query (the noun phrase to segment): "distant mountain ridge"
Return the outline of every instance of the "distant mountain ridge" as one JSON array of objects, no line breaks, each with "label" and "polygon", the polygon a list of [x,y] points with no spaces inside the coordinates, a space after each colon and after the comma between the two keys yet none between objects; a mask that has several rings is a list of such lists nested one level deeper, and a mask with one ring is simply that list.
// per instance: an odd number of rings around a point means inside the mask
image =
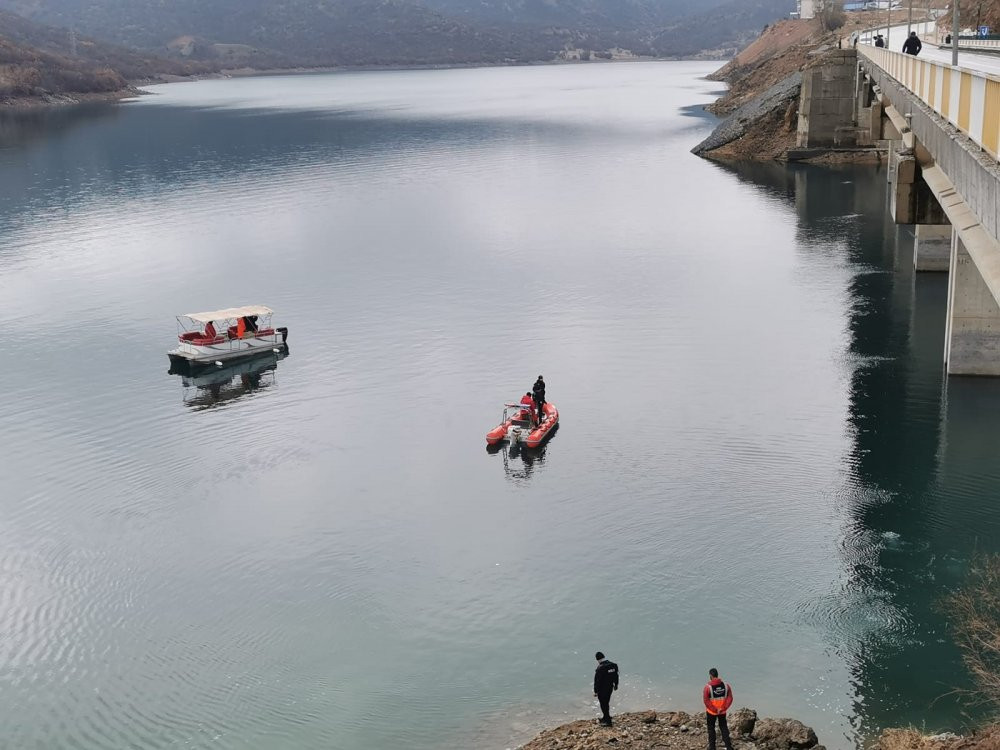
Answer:
[{"label": "distant mountain ridge", "polygon": [[704,11],[723,4],[726,0],[422,0],[427,7],[457,17],[483,22],[502,22],[541,26],[552,25],[584,29],[635,30],[644,26],[658,26],[668,24],[680,17]]},{"label": "distant mountain ridge", "polygon": [[735,50],[767,23],[787,15],[795,0],[281,0],[0,0],[0,7],[42,23],[69,28],[115,44],[148,50],[156,54],[211,61],[220,67],[264,67],[352,65],[465,64],[549,61],[565,57],[570,50],[627,50],[635,54],[664,57],[694,56],[706,50]]}]

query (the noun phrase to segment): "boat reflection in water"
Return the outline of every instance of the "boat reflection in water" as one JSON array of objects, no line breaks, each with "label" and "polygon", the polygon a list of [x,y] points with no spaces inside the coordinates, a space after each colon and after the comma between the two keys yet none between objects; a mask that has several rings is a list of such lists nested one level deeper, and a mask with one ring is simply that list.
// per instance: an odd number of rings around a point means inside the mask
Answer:
[{"label": "boat reflection in water", "polygon": [[506,478],[515,483],[527,482],[531,477],[534,471],[544,463],[547,450],[552,441],[554,441],[558,433],[559,427],[557,423],[552,429],[548,440],[539,447],[535,448],[529,448],[516,443],[512,444],[501,443],[492,445],[487,445],[486,450],[489,455],[501,454]]},{"label": "boat reflection in water", "polygon": [[252,359],[210,368],[206,367],[194,372],[184,367],[172,367],[168,372],[175,375],[180,375],[183,387],[183,400],[185,405],[196,410],[215,408],[235,401],[252,393],[270,388],[276,385],[276,371],[278,363],[290,354],[286,345],[277,351],[259,355]]}]

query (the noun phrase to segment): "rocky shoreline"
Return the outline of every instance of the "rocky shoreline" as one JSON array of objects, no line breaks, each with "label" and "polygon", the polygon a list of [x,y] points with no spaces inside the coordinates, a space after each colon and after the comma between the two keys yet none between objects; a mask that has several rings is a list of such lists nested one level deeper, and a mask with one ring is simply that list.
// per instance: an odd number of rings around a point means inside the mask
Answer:
[{"label": "rocky shoreline", "polygon": [[[601,726],[594,720],[580,720],[543,732],[523,746],[520,750],[594,750],[612,748],[629,748],[633,750],[706,750],[708,743],[705,713],[690,714],[680,711],[664,712],[646,711],[616,715],[612,727]],[[734,750],[826,750],[819,742],[814,731],[795,719],[781,718],[759,718],[753,709],[742,708],[728,714],[729,724]],[[717,744],[720,749],[724,747],[720,737]]]},{"label": "rocky shoreline", "polygon": [[[659,712],[650,710],[616,715],[613,727],[603,727],[595,719],[579,720],[542,732],[518,750],[603,750],[628,748],[632,750],[706,750],[708,743],[705,713],[688,714],[682,711]],[[826,750],[813,730],[797,720],[788,718],[758,718],[756,711],[744,707],[728,714],[733,750]],[[887,729],[867,747],[871,750],[1000,750],[1000,725],[987,725],[967,735],[958,735],[950,732],[925,734],[912,729]],[[725,750],[720,737],[716,746],[721,750]]]},{"label": "rocky shoreline", "polygon": [[110,92],[90,93],[57,93],[49,92],[28,96],[12,96],[0,97],[0,112],[23,112],[48,108],[69,106],[97,102],[112,102],[140,96],[145,93],[135,86],[131,85],[126,88]]},{"label": "rocky shoreline", "polygon": [[818,21],[782,20],[766,28],[760,37],[709,78],[727,83],[730,88],[720,99],[706,109],[724,119],[710,136],[692,150],[696,155],[723,161],[808,161],[824,163],[873,163],[882,160],[882,155],[874,148],[802,149],[797,147],[798,112],[804,71],[826,64],[839,53],[840,38],[874,21],[868,14],[852,14],[851,26],[832,31],[825,30]]}]

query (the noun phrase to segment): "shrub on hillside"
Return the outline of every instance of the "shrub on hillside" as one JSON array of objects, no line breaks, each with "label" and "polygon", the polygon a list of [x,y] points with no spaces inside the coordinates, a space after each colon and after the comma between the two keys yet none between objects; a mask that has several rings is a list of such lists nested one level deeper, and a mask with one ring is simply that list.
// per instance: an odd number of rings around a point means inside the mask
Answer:
[{"label": "shrub on hillside", "polygon": [[0,66],[0,95],[7,96],[24,96],[31,95],[40,84],[41,80],[41,73],[37,68],[21,65],[8,64]]}]

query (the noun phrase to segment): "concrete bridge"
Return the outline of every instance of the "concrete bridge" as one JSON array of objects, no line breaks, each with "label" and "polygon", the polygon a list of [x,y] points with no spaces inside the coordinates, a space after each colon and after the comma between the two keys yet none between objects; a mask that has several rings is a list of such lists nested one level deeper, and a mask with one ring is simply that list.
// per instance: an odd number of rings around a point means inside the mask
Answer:
[{"label": "concrete bridge", "polygon": [[963,55],[962,66],[954,67],[934,53],[927,60],[860,43],[857,49],[835,50],[804,71],[797,136],[800,148],[875,149],[887,154],[891,210],[896,223],[916,225],[915,269],[950,273],[944,359],[949,374],[1000,376],[1000,76],[993,73],[1000,65],[1000,57]]}]

